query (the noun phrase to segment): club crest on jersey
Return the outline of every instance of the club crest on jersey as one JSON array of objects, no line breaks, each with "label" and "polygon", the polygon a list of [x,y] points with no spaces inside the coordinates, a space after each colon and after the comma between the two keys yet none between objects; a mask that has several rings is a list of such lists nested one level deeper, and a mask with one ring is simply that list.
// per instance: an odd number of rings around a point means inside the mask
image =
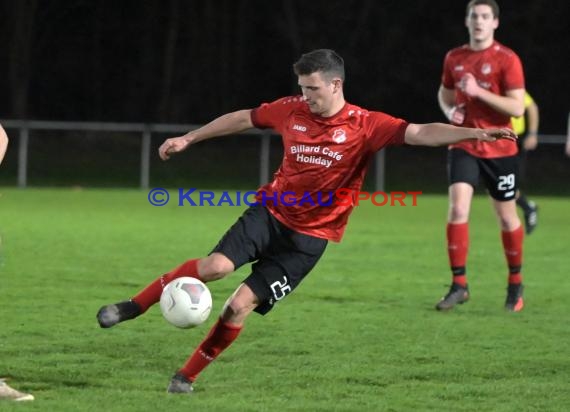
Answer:
[{"label": "club crest on jersey", "polygon": [[334,142],[339,144],[345,142],[347,138],[346,139],[346,134],[344,130],[342,129],[337,129],[335,130],[334,130],[332,138]]},{"label": "club crest on jersey", "polygon": [[486,75],[490,73],[492,68],[490,63],[484,63],[481,68],[481,73],[485,75]]}]

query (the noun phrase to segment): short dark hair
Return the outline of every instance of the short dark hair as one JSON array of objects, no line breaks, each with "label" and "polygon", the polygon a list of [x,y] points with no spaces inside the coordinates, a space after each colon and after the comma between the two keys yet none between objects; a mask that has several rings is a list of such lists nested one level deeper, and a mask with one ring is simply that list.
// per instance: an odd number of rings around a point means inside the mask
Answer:
[{"label": "short dark hair", "polygon": [[498,3],[494,0],[472,0],[467,4],[466,11],[466,16],[468,16],[471,8],[477,5],[487,5],[491,7],[493,14],[494,18],[498,18],[500,13],[500,11]]},{"label": "short dark hair", "polygon": [[317,72],[321,72],[329,79],[334,76],[338,76],[344,81],[345,77],[344,62],[341,56],[337,54],[334,50],[328,49],[318,49],[307,53],[303,54],[297,62],[293,64],[293,69],[296,75],[309,75]]}]

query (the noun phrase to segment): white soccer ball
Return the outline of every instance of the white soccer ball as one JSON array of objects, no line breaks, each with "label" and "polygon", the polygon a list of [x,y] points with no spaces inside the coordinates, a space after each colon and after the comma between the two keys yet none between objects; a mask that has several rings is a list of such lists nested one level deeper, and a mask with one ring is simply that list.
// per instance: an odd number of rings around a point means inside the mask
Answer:
[{"label": "white soccer ball", "polygon": [[163,290],[160,300],[160,307],[163,315],[166,320],[173,325],[180,328],[192,328],[201,324],[207,320],[212,308],[212,299],[211,294],[208,288],[204,283],[197,279],[189,277],[180,277],[170,282]]}]

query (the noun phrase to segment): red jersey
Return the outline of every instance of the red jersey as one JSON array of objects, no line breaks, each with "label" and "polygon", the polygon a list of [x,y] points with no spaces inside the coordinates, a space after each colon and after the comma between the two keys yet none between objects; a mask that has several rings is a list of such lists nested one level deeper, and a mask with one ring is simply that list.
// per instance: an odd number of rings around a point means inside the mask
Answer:
[{"label": "red jersey", "polygon": [[[253,124],[259,128],[272,128],[282,136],[284,155],[282,162],[272,182],[260,188],[257,197],[281,223],[298,232],[334,241],[340,241],[354,205],[339,205],[333,198],[336,190],[343,188],[360,191],[367,168],[375,152],[389,145],[403,145],[408,122],[380,112],[371,112],[356,106],[346,103],[340,112],[331,117],[322,117],[311,113],[306,102],[299,96],[282,98],[271,103],[266,103],[253,110],[251,116]],[[290,199],[296,199],[296,204],[285,204],[281,195],[287,193]]]},{"label": "red jersey", "polygon": [[[442,80],[442,85],[448,89],[455,89],[456,106],[464,105],[465,119],[461,126],[483,128],[511,128],[511,119],[509,115],[501,114],[480,100],[468,96],[457,87],[462,77],[468,73],[472,73],[480,86],[493,93],[504,96],[508,90],[525,88],[522,65],[518,56],[510,49],[495,41],[489,48],[475,52],[467,45],[453,49],[445,56]],[[471,140],[451,145],[450,148],[461,148],[475,156],[483,158],[490,158],[511,156],[517,153],[517,143],[507,139],[500,139],[494,142],[484,142]]]}]

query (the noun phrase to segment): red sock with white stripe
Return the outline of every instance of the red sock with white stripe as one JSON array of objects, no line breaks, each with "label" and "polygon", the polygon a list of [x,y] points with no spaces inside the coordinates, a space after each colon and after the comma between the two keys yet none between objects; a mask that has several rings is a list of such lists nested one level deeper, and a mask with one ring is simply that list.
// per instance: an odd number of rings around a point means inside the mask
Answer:
[{"label": "red sock with white stripe", "polygon": [[223,322],[220,318],[212,328],[207,336],[190,357],[182,368],[177,372],[191,381],[194,382],[200,372],[204,369],[214,360],[218,357],[220,353],[230,346],[233,341],[237,338],[243,327]]},{"label": "red sock with white stripe", "polygon": [[159,277],[140,292],[136,296],[131,299],[139,305],[142,313],[143,313],[151,306],[160,300],[160,297],[165,286],[174,279],[185,276],[196,278],[201,280],[198,274],[198,263],[199,259],[193,259],[185,262],[171,271]]}]

